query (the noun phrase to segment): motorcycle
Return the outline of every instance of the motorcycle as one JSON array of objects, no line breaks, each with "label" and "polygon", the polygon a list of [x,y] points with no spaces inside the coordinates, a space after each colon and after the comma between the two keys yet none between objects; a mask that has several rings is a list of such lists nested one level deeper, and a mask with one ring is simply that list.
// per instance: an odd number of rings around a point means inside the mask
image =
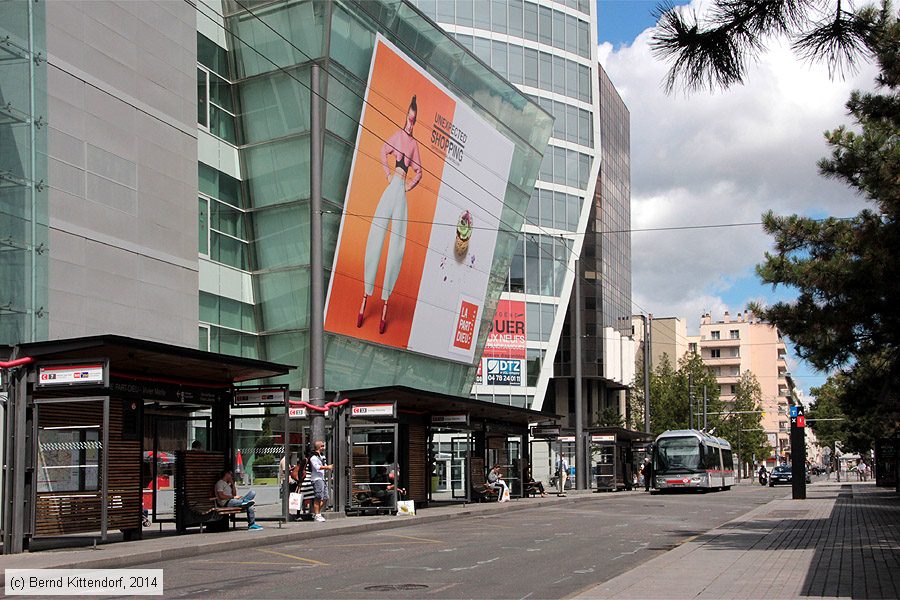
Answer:
[{"label": "motorcycle", "polygon": [[758,480],[760,485],[762,486],[766,486],[768,482],[768,472],[764,471],[760,471],[758,475]]}]

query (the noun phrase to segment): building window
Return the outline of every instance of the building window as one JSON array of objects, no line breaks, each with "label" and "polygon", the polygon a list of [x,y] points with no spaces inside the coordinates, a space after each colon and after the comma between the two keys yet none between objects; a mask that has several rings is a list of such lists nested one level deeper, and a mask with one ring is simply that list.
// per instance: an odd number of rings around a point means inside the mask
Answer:
[{"label": "building window", "polygon": [[719,349],[711,349],[710,352],[710,357],[713,358],[720,358],[721,356],[721,350]]},{"label": "building window", "polygon": [[198,60],[197,75],[198,97],[198,123],[201,128],[218,137],[233,144],[236,142],[235,117],[231,83],[225,78],[227,74],[227,66],[226,51],[198,32]]},{"label": "building window", "polygon": [[730,330],[729,335],[731,340],[732,339],[740,339],[740,334],[739,330]]},{"label": "building window", "polygon": [[734,384],[731,384],[730,387],[730,393],[731,395],[735,395],[737,392],[738,386]]},{"label": "building window", "polygon": [[717,331],[711,331],[710,336],[711,340],[719,340],[720,338],[720,332],[716,330]]},{"label": "building window", "polygon": [[698,353],[697,352],[697,344],[695,343],[689,343],[688,347],[690,352],[694,354]]},{"label": "building window", "polygon": [[730,349],[730,356],[733,358],[738,358],[740,357],[740,353],[739,348],[735,347]]}]

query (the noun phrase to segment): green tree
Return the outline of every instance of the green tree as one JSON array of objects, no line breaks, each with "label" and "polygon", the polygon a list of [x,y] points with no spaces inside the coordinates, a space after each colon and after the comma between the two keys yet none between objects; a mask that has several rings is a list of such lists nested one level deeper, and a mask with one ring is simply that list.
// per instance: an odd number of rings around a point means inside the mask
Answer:
[{"label": "green tree", "polygon": [[[663,355],[661,361],[651,373],[650,379],[651,399],[651,431],[654,436],[671,429],[687,429],[690,425],[690,397],[692,384],[695,398],[694,413],[702,413],[702,391],[705,384],[707,391],[707,409],[709,413],[721,412],[721,404],[718,399],[719,389],[715,377],[703,363],[699,356],[693,353],[686,353],[679,361],[677,371],[670,361],[668,355]],[[709,428],[715,427],[719,421],[719,415],[713,415],[709,420]],[[694,425],[702,424],[702,417],[695,416]]]},{"label": "green tree", "polygon": [[751,464],[754,457],[758,460],[771,455],[772,450],[762,426],[762,414],[761,410],[762,392],[756,376],[749,370],[742,374],[735,390],[734,399],[726,409],[719,426],[716,431],[716,435],[724,438],[732,444],[736,463],[743,465]]},{"label": "green tree", "polygon": [[601,411],[594,425],[600,427],[624,427],[625,423],[624,419],[619,413],[617,409],[612,407],[608,407]]},{"label": "green tree", "polygon": [[644,431],[644,385],[643,362],[643,354],[636,359],[635,372],[635,380],[628,392],[626,403],[626,407],[625,426],[636,431]]},{"label": "green tree", "polygon": [[703,15],[688,6],[673,6],[661,11],[652,43],[654,53],[671,64],[666,83],[669,92],[680,84],[688,90],[727,88],[744,82],[749,67],[765,48],[767,41],[778,37],[789,39],[797,56],[804,60],[826,62],[832,75],[854,70],[858,61],[866,59],[870,53],[879,18],[892,12],[891,2],[884,0],[880,9],[868,7],[856,12],[847,9],[849,2],[812,0],[714,0]]},{"label": "green tree", "polygon": [[751,309],[776,326],[794,342],[798,355],[821,370],[842,369],[839,402],[847,416],[859,419],[878,411],[882,422],[894,423],[898,418],[898,388],[900,381],[900,272],[900,142],[900,28],[895,14],[872,11],[863,12],[871,22],[867,42],[880,67],[876,93],[854,92],[846,105],[857,126],[857,131],[842,126],[826,135],[832,154],[818,163],[823,176],[843,181],[872,205],[853,218],[816,220],[796,215],[786,216],[764,215],[764,229],[774,237],[774,252],[767,253],[757,271],[763,282],[797,289],[798,299],[765,307],[751,304]]},{"label": "green tree", "polygon": [[810,405],[806,415],[810,426],[815,434],[819,447],[828,448],[832,467],[836,468],[836,454],[837,446],[842,443],[845,437],[842,421],[834,420],[847,418],[840,406],[840,399],[843,395],[842,376],[830,376],[822,386],[811,388],[810,392],[817,400]]}]

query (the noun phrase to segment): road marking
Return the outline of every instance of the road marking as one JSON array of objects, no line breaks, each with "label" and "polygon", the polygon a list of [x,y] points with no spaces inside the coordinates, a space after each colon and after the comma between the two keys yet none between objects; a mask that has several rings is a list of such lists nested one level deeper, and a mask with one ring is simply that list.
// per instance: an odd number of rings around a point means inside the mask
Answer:
[{"label": "road marking", "polygon": [[225,561],[214,559],[198,559],[191,562],[226,564],[255,565],[278,565],[280,566],[291,565],[294,563],[286,562],[273,562],[251,561]]},{"label": "road marking", "polygon": [[458,582],[454,582],[428,592],[428,594],[435,594],[446,590],[452,587],[458,586]]},{"label": "road marking", "polygon": [[478,568],[480,566],[491,563],[495,561],[499,560],[500,557],[497,557],[483,561],[479,561],[474,565],[467,567],[461,567],[451,568],[450,571],[455,571],[470,570]]},{"label": "road marking", "polygon": [[569,576],[553,582],[553,584],[557,584],[572,578],[573,577]]},{"label": "road marking", "polygon": [[381,535],[390,537],[394,537],[411,540],[430,543],[444,543],[443,541],[426,538],[405,535],[397,534],[385,533],[387,534],[379,534]]},{"label": "road marking", "polygon": [[531,592],[525,596],[524,596],[519,600],[525,600],[531,596],[535,592]]},{"label": "road marking", "polygon": [[403,566],[385,565],[384,568],[387,569],[404,569],[423,570],[428,572],[437,571],[443,571],[442,567],[413,566]]},{"label": "road marking", "polygon": [[275,550],[258,549],[259,551],[272,554],[294,559],[300,561],[321,566],[329,566],[329,564],[324,562],[314,560],[305,558],[290,554],[274,551]]}]

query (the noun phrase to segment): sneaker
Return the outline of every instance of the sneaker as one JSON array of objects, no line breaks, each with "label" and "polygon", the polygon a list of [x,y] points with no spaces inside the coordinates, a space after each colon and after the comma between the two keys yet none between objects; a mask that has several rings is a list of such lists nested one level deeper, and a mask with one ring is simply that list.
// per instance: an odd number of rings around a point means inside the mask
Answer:
[{"label": "sneaker", "polygon": [[250,501],[243,502],[241,505],[242,508],[245,508],[250,507],[255,505],[255,501],[253,500],[248,500]]},{"label": "sneaker", "polygon": [[255,523],[248,526],[248,530],[261,530],[264,528],[258,524]]},{"label": "sneaker", "polygon": [[314,520],[318,522],[325,522],[326,519],[320,514],[318,514],[314,516]]}]

